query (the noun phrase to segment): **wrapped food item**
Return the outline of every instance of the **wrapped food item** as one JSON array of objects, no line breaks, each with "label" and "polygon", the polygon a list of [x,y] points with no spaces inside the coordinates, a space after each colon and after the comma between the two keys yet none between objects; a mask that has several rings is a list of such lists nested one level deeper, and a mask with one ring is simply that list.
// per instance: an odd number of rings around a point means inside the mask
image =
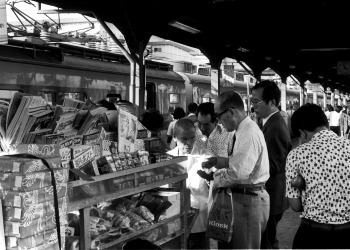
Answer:
[{"label": "wrapped food item", "polygon": [[143,239],[147,240],[151,242],[154,242],[161,238],[161,233],[162,233],[160,228],[156,228],[152,230],[150,230],[144,233],[141,237]]},{"label": "wrapped food item", "polygon": [[129,228],[130,226],[130,219],[126,216],[119,213],[116,213],[112,219],[111,223],[113,227],[120,228]]},{"label": "wrapped food item", "polygon": [[69,212],[67,215],[67,219],[69,224],[71,221],[78,220],[79,218],[79,213],[77,212]]},{"label": "wrapped food item", "polygon": [[134,213],[128,211],[124,213],[130,220],[130,224],[131,228],[135,229],[136,231],[147,227],[151,224],[140,217],[140,216]]},{"label": "wrapped food item", "polygon": [[95,207],[91,207],[90,212],[90,216],[95,217],[103,217],[101,215],[101,211]]},{"label": "wrapped food item", "polygon": [[75,236],[68,236],[66,237],[65,248],[67,250],[79,250],[79,237]]},{"label": "wrapped food item", "polygon": [[151,223],[152,223],[153,220],[154,222],[154,216],[149,210],[149,209],[144,206],[140,206],[131,210],[130,211],[140,216],[147,221]]},{"label": "wrapped food item", "polygon": [[126,211],[130,210],[131,209],[136,207],[136,203],[133,201],[129,199],[125,198],[119,198],[114,200],[113,199],[111,207],[115,209],[119,206],[122,205],[125,207]]},{"label": "wrapped food item", "polygon": [[77,220],[73,220],[69,222],[68,227],[74,228],[74,236],[80,236],[80,224],[79,219],[75,219]]}]

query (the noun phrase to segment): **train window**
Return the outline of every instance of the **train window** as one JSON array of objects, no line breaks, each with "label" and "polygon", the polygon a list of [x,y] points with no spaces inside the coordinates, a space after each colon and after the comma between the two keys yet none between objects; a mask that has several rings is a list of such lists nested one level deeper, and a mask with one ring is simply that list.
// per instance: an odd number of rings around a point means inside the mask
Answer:
[{"label": "train window", "polygon": [[203,103],[211,101],[210,100],[210,98],[208,97],[203,97],[202,100]]},{"label": "train window", "polygon": [[10,102],[10,101],[15,93],[19,91],[13,90],[0,90],[0,100],[7,101],[5,102]]},{"label": "train window", "polygon": [[169,93],[170,104],[179,104],[180,102],[180,95],[178,94],[171,93],[170,95]]},{"label": "train window", "polygon": [[84,93],[74,92],[76,93],[72,92],[65,92],[64,95],[65,98],[69,98],[78,100],[83,101],[85,101],[85,95]]}]

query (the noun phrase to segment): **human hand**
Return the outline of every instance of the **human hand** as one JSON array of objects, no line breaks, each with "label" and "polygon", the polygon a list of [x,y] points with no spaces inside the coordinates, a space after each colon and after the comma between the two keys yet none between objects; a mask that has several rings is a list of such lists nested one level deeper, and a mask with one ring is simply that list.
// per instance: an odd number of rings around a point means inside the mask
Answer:
[{"label": "human hand", "polygon": [[202,170],[198,170],[197,173],[200,177],[208,181],[214,180],[214,172],[210,172],[209,174]]},{"label": "human hand", "polygon": [[217,163],[217,157],[209,157],[211,158],[207,158],[203,163],[202,161],[202,168],[206,168],[209,169],[216,165]]}]

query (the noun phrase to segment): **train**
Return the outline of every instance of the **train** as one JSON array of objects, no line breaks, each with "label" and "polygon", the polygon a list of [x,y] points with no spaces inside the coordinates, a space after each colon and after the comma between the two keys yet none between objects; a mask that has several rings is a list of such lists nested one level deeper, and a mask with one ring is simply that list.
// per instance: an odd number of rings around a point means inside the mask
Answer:
[{"label": "train", "polygon": [[[14,40],[10,39],[8,45],[0,45],[0,99],[9,101],[15,92],[19,91],[43,96],[51,105],[62,104],[65,97],[69,97],[85,101],[88,97],[95,102],[104,99],[111,93],[118,93],[124,101],[129,99],[130,75],[130,65],[126,58],[122,55],[76,46],[66,43],[55,43],[49,46]],[[164,63],[145,60],[146,74],[145,109],[154,108],[166,115],[172,112],[177,105],[185,109],[190,102],[202,103],[210,100],[211,76],[172,71],[172,65]],[[247,81],[250,90],[254,85],[254,80],[249,76],[239,72],[235,72],[234,83],[221,79],[221,91],[233,90],[239,92],[247,105]],[[287,90],[287,99],[288,103],[299,103],[300,95],[298,91]],[[319,99],[324,97],[319,94]]]}]

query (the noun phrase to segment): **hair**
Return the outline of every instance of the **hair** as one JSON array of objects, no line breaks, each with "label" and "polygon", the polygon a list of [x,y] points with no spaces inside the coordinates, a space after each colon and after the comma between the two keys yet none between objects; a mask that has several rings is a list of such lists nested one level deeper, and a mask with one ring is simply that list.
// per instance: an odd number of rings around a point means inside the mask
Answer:
[{"label": "hair", "polygon": [[176,107],[173,114],[174,118],[175,119],[177,120],[182,118],[186,116],[186,114],[183,108],[181,107]]},{"label": "hair", "polygon": [[199,105],[197,110],[198,114],[201,113],[203,115],[211,115],[211,122],[213,122],[215,121],[215,117],[214,104],[210,102],[204,102],[206,103],[202,103]]},{"label": "hair", "polygon": [[188,107],[188,111],[191,113],[195,113],[196,114],[198,106],[196,103],[193,102],[189,104]]},{"label": "hair", "polygon": [[291,126],[293,134],[297,136],[301,136],[299,130],[305,130],[310,132],[314,131],[317,127],[319,127],[323,126],[328,127],[328,121],[326,116],[321,107],[315,104],[313,104],[307,103],[296,110],[293,114],[291,118]]},{"label": "hair", "polygon": [[336,106],[335,107],[335,111],[339,113],[341,112],[342,108],[342,106],[338,105]]},{"label": "hair", "polygon": [[252,90],[256,90],[261,88],[263,89],[262,98],[263,101],[267,102],[271,100],[275,100],[275,106],[278,107],[280,103],[281,96],[281,92],[277,84],[273,81],[269,80],[265,80],[256,84],[252,89]]},{"label": "hair", "polygon": [[103,99],[103,100],[98,101],[97,104],[108,109],[109,110],[117,110],[117,109],[114,104],[108,101]]},{"label": "hair", "polygon": [[227,91],[229,92],[224,92],[219,95],[220,105],[220,109],[222,110],[230,108],[234,108],[241,111],[244,111],[244,105],[243,101],[241,97],[237,92],[233,91]]},{"label": "hair", "polygon": [[328,105],[328,110],[330,111],[334,111],[334,109],[332,105]]},{"label": "hair", "polygon": [[164,119],[159,110],[157,110],[152,108],[145,111],[141,114],[140,119],[141,124],[145,126],[146,128],[152,132],[157,132],[163,129],[163,123]]},{"label": "hair", "polygon": [[153,243],[147,240],[143,239],[136,239],[132,240],[123,245],[122,249],[125,250],[129,249],[132,250],[150,249],[158,249],[160,250],[161,248]]},{"label": "hair", "polygon": [[183,119],[179,119],[175,124],[174,129],[174,137],[178,137],[177,136],[180,131],[180,129],[187,130],[191,129],[192,127],[195,131],[196,128],[194,124],[191,119],[185,118],[181,118]]}]

